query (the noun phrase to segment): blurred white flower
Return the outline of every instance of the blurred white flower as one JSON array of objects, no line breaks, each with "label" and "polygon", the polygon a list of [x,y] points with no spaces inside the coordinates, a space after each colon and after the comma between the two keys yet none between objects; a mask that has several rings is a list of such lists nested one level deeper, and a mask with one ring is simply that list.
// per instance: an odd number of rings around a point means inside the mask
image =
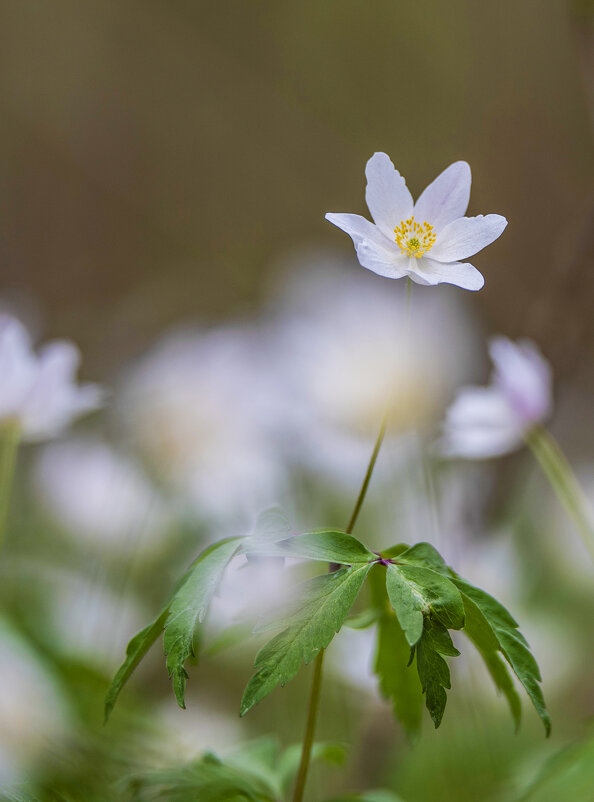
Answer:
[{"label": "blurred white flower", "polygon": [[238,624],[244,624],[251,629],[260,618],[270,616],[271,612],[288,604],[293,597],[293,589],[295,585],[295,578],[289,579],[290,573],[286,563],[295,564],[295,560],[286,561],[276,558],[257,558],[248,560],[244,558],[234,560],[228,568],[217,594],[213,600],[209,613],[209,625],[216,632]]},{"label": "blurred white flower", "polygon": [[23,781],[32,769],[36,760],[40,759],[65,733],[68,722],[68,709],[58,686],[40,660],[26,643],[4,622],[0,622],[0,788]]},{"label": "blurred white flower", "polygon": [[174,333],[165,338],[131,370],[125,381],[121,398],[121,413],[134,444],[173,490],[177,491],[198,516],[242,527],[262,509],[279,500],[284,484],[283,466],[271,435],[271,429],[278,415],[276,410],[277,396],[263,343],[252,330],[222,327],[208,332],[190,331]]},{"label": "blurred white flower", "polygon": [[237,715],[227,714],[212,707],[212,700],[199,699],[197,703],[189,704],[187,709],[181,714],[174,698],[170,698],[157,709],[157,719],[163,730],[159,732],[159,759],[163,765],[170,765],[171,761],[183,762],[192,760],[206,751],[218,752],[240,744],[242,738],[242,728]]},{"label": "blurred white flower", "polygon": [[125,554],[135,550],[144,551],[158,543],[168,524],[168,515],[163,503],[135,464],[106,444],[93,439],[78,439],[48,445],[42,450],[35,467],[35,484],[42,499],[58,522],[78,539],[82,538],[104,549]]},{"label": "blurred white flower", "polygon": [[[276,301],[277,325],[271,337],[277,347],[275,373],[279,386],[285,387],[285,431],[292,432],[291,452],[298,461],[348,483],[359,483],[368,461],[370,448],[385,411],[389,414],[388,438],[440,418],[448,395],[472,366],[474,359],[474,338],[470,336],[471,324],[458,298],[448,298],[446,304],[441,294],[414,297],[415,308],[408,339],[405,330],[406,307],[403,293],[387,294],[378,282],[370,282],[358,273],[349,272],[344,265],[330,263],[319,256],[308,263],[318,262],[314,270],[302,271],[289,285],[281,302]],[[380,456],[380,465],[390,458],[400,460],[403,442],[399,448],[391,447]]]},{"label": "blurred white flower", "polygon": [[47,595],[50,612],[50,625],[57,644],[65,651],[74,657],[91,661],[101,669],[110,671],[118,665],[130,639],[146,622],[147,612],[128,593],[114,590],[95,572],[91,571],[86,575],[58,570],[54,571],[46,570],[40,581],[48,581]]},{"label": "blurred white flower", "polygon": [[387,155],[379,151],[370,158],[366,167],[367,186],[366,201],[375,225],[359,215],[329,213],[325,217],[352,237],[361,266],[388,278],[409,277],[418,284],[433,285],[445,282],[470,290],[480,290],[484,283],[482,275],[471,264],[458,261],[472,256],[499,237],[508,223],[504,217],[494,214],[469,218],[464,216],[469,202],[471,178],[470,167],[465,161],[454,162],[434,180],[414,203],[404,179],[398,172]]},{"label": "blurred white flower", "polygon": [[550,366],[533,343],[526,341],[515,343],[504,337],[495,337],[490,341],[489,352],[495,366],[489,387],[468,387],[461,390],[447,412],[441,449],[445,455],[474,459],[494,457],[513,451],[522,445],[525,436],[533,426],[540,424],[548,417],[552,408],[552,375]]},{"label": "blurred white flower", "polygon": [[105,393],[95,384],[76,385],[75,375],[81,357],[75,345],[66,341],[54,341],[44,346],[37,354],[33,351],[28,333],[19,321],[7,315],[0,315],[0,375],[2,379],[0,386],[0,425],[17,426],[25,440],[43,440],[57,435],[77,417],[100,407]]},{"label": "blurred white flower", "polygon": [[332,648],[328,653],[328,660],[331,671],[342,679],[347,684],[358,691],[365,692],[373,696],[377,701],[380,697],[378,691],[378,679],[374,672],[374,667],[377,636],[377,629],[375,625],[365,629],[355,630],[344,626],[337,635],[332,644]]}]

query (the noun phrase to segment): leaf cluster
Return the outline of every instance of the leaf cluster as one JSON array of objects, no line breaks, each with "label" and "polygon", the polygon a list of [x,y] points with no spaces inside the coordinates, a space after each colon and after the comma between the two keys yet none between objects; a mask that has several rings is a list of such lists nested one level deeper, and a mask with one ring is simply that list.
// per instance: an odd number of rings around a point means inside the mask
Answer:
[{"label": "leaf cluster", "polygon": [[[177,768],[151,771],[131,779],[128,784],[135,792],[137,799],[145,800],[166,798],[176,802],[199,799],[203,802],[279,802],[286,799],[294,781],[298,769],[301,747],[298,743],[282,751],[276,738],[264,737],[246,744],[223,760],[211,751],[191,763]],[[312,751],[312,760],[341,766],[346,756],[346,749],[342,744],[326,743],[316,743]]]},{"label": "leaf cluster", "polygon": [[[291,536],[283,516],[275,509],[263,513],[253,535],[227,539],[207,548],[191,566],[159,615],[130,641],[124,663],[117,672],[106,697],[107,719],[123,686],[155,640],[163,633],[166,664],[179,706],[185,707],[186,662],[198,653],[205,616],[229,562],[236,556],[294,558],[340,566],[337,570],[318,575],[296,587],[296,602],[260,629],[279,630],[261,649],[255,659],[255,671],[244,692],[240,710],[243,716],[278,685],[284,685],[328,646],[344,624],[357,628],[373,625],[378,630],[375,669],[383,695],[391,701],[395,714],[411,734],[420,728],[422,698],[436,727],[441,723],[452,681],[448,659],[460,655],[449,632],[462,630],[478,650],[498,690],[505,696],[517,727],[522,707],[510,670],[518,677],[549,734],[550,722],[540,685],[541,675],[527,642],[510,613],[490,595],[457,575],[430,544],[398,545],[377,555],[350,534],[337,530],[324,530]],[[348,618],[352,607],[366,581],[369,588],[369,604],[361,613]]]}]

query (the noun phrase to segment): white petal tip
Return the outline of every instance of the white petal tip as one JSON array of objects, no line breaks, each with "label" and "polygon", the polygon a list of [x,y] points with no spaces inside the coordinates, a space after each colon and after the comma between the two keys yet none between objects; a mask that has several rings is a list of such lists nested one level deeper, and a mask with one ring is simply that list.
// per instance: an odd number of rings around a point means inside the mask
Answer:
[{"label": "white petal tip", "polygon": [[369,181],[369,171],[373,169],[377,164],[378,168],[382,162],[384,167],[388,167],[392,170],[394,169],[394,165],[387,153],[379,151],[381,152],[375,152],[367,161],[365,170],[366,176]]},{"label": "white petal tip", "polygon": [[464,160],[460,160],[451,164],[446,170],[448,171],[457,172],[461,177],[464,175],[468,175],[470,181],[471,177],[471,169],[469,163]]}]

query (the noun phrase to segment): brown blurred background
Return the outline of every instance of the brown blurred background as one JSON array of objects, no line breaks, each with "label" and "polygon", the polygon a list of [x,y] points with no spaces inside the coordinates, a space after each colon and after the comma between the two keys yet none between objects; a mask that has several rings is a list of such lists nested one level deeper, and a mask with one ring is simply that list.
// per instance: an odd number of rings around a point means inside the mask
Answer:
[{"label": "brown blurred background", "polygon": [[37,319],[44,336],[73,336],[85,351],[85,373],[102,379],[167,325],[194,316],[209,320],[257,307],[263,286],[283,256],[302,244],[327,246],[351,253],[351,243],[323,220],[325,210],[366,212],[363,196],[365,160],[376,150],[387,150],[416,195],[448,163],[464,157],[475,174],[470,211],[504,213],[511,222],[503,239],[475,261],[487,277],[486,289],[474,298],[490,329],[535,337],[566,377],[583,383],[594,353],[594,316],[591,311],[594,283],[592,102],[594,22],[591,2],[523,0],[415,0],[269,0],[200,2],[196,0],[53,0],[3,0],[1,61],[1,297]]}]

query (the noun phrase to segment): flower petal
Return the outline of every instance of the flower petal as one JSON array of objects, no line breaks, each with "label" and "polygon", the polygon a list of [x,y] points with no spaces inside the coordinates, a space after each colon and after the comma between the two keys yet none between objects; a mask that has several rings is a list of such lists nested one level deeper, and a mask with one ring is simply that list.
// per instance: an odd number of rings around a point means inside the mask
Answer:
[{"label": "flower petal", "polygon": [[351,236],[356,248],[363,242],[367,241],[375,245],[380,249],[386,249],[387,255],[392,247],[396,248],[395,240],[388,240],[381,232],[378,227],[360,215],[344,213],[326,213],[325,218],[329,221]]},{"label": "flower petal", "polygon": [[456,285],[464,289],[475,291],[480,290],[484,284],[484,279],[481,273],[472,265],[468,263],[452,262],[446,263],[423,257],[414,261],[413,269],[408,270],[411,278],[416,283],[435,286],[440,283],[447,283]]},{"label": "flower petal", "polygon": [[18,418],[21,411],[23,401],[35,380],[37,369],[37,360],[32,350],[29,336],[26,330],[18,320],[7,315],[0,315],[0,419],[14,417]]},{"label": "flower petal", "polygon": [[388,240],[381,232],[378,227],[359,215],[328,213],[325,218],[350,235],[354,242],[359,262],[364,267],[380,275],[391,278],[400,278],[406,275],[406,265],[408,260],[401,255],[395,243]]},{"label": "flower petal", "polygon": [[414,209],[415,218],[419,223],[428,222],[435,227],[436,234],[445,226],[458,218],[463,217],[467,209],[470,195],[471,175],[470,167],[466,161],[458,161],[446,168],[423,192],[416,202]]},{"label": "flower petal", "polygon": [[361,265],[375,273],[382,276],[395,279],[404,277],[407,273],[408,259],[400,254],[395,250],[387,253],[384,248],[378,248],[375,244],[368,241],[363,241],[357,248],[357,256]]},{"label": "flower petal", "polygon": [[498,456],[518,448],[523,443],[523,428],[503,393],[493,387],[468,387],[461,390],[447,412],[442,439],[439,448],[444,456],[474,459]]},{"label": "flower petal", "polygon": [[507,338],[499,336],[491,339],[489,343],[489,352],[495,368],[492,380],[505,396],[521,421],[527,426],[542,422],[552,411],[552,367],[532,342],[524,340],[515,343]]},{"label": "flower petal", "polygon": [[42,348],[39,357],[39,366],[35,382],[24,402],[21,417],[24,437],[28,440],[39,440],[54,436],[69,425],[74,418],[98,408],[104,403],[105,392],[97,385],[88,384],[80,386],[76,384],[75,374],[80,360],[80,352],[74,344],[67,341],[55,341]]},{"label": "flower petal", "polygon": [[507,430],[494,428],[469,427],[455,432],[448,432],[443,438],[440,444],[440,450],[444,457],[456,457],[468,459],[486,459],[501,456],[516,450],[522,445],[523,441],[521,434],[516,430],[511,429]]},{"label": "flower petal", "polygon": [[393,230],[402,221],[410,217],[413,209],[413,200],[410,192],[406,186],[405,180],[394,167],[393,163],[385,153],[377,152],[368,161],[366,167],[367,186],[366,191],[366,200],[370,213],[379,229],[390,239],[394,239]]},{"label": "flower petal", "polygon": [[456,261],[470,257],[488,245],[499,237],[507,225],[507,221],[505,217],[495,214],[490,214],[473,217],[462,217],[446,225],[439,234],[436,242],[431,251],[431,258],[444,262]]}]

